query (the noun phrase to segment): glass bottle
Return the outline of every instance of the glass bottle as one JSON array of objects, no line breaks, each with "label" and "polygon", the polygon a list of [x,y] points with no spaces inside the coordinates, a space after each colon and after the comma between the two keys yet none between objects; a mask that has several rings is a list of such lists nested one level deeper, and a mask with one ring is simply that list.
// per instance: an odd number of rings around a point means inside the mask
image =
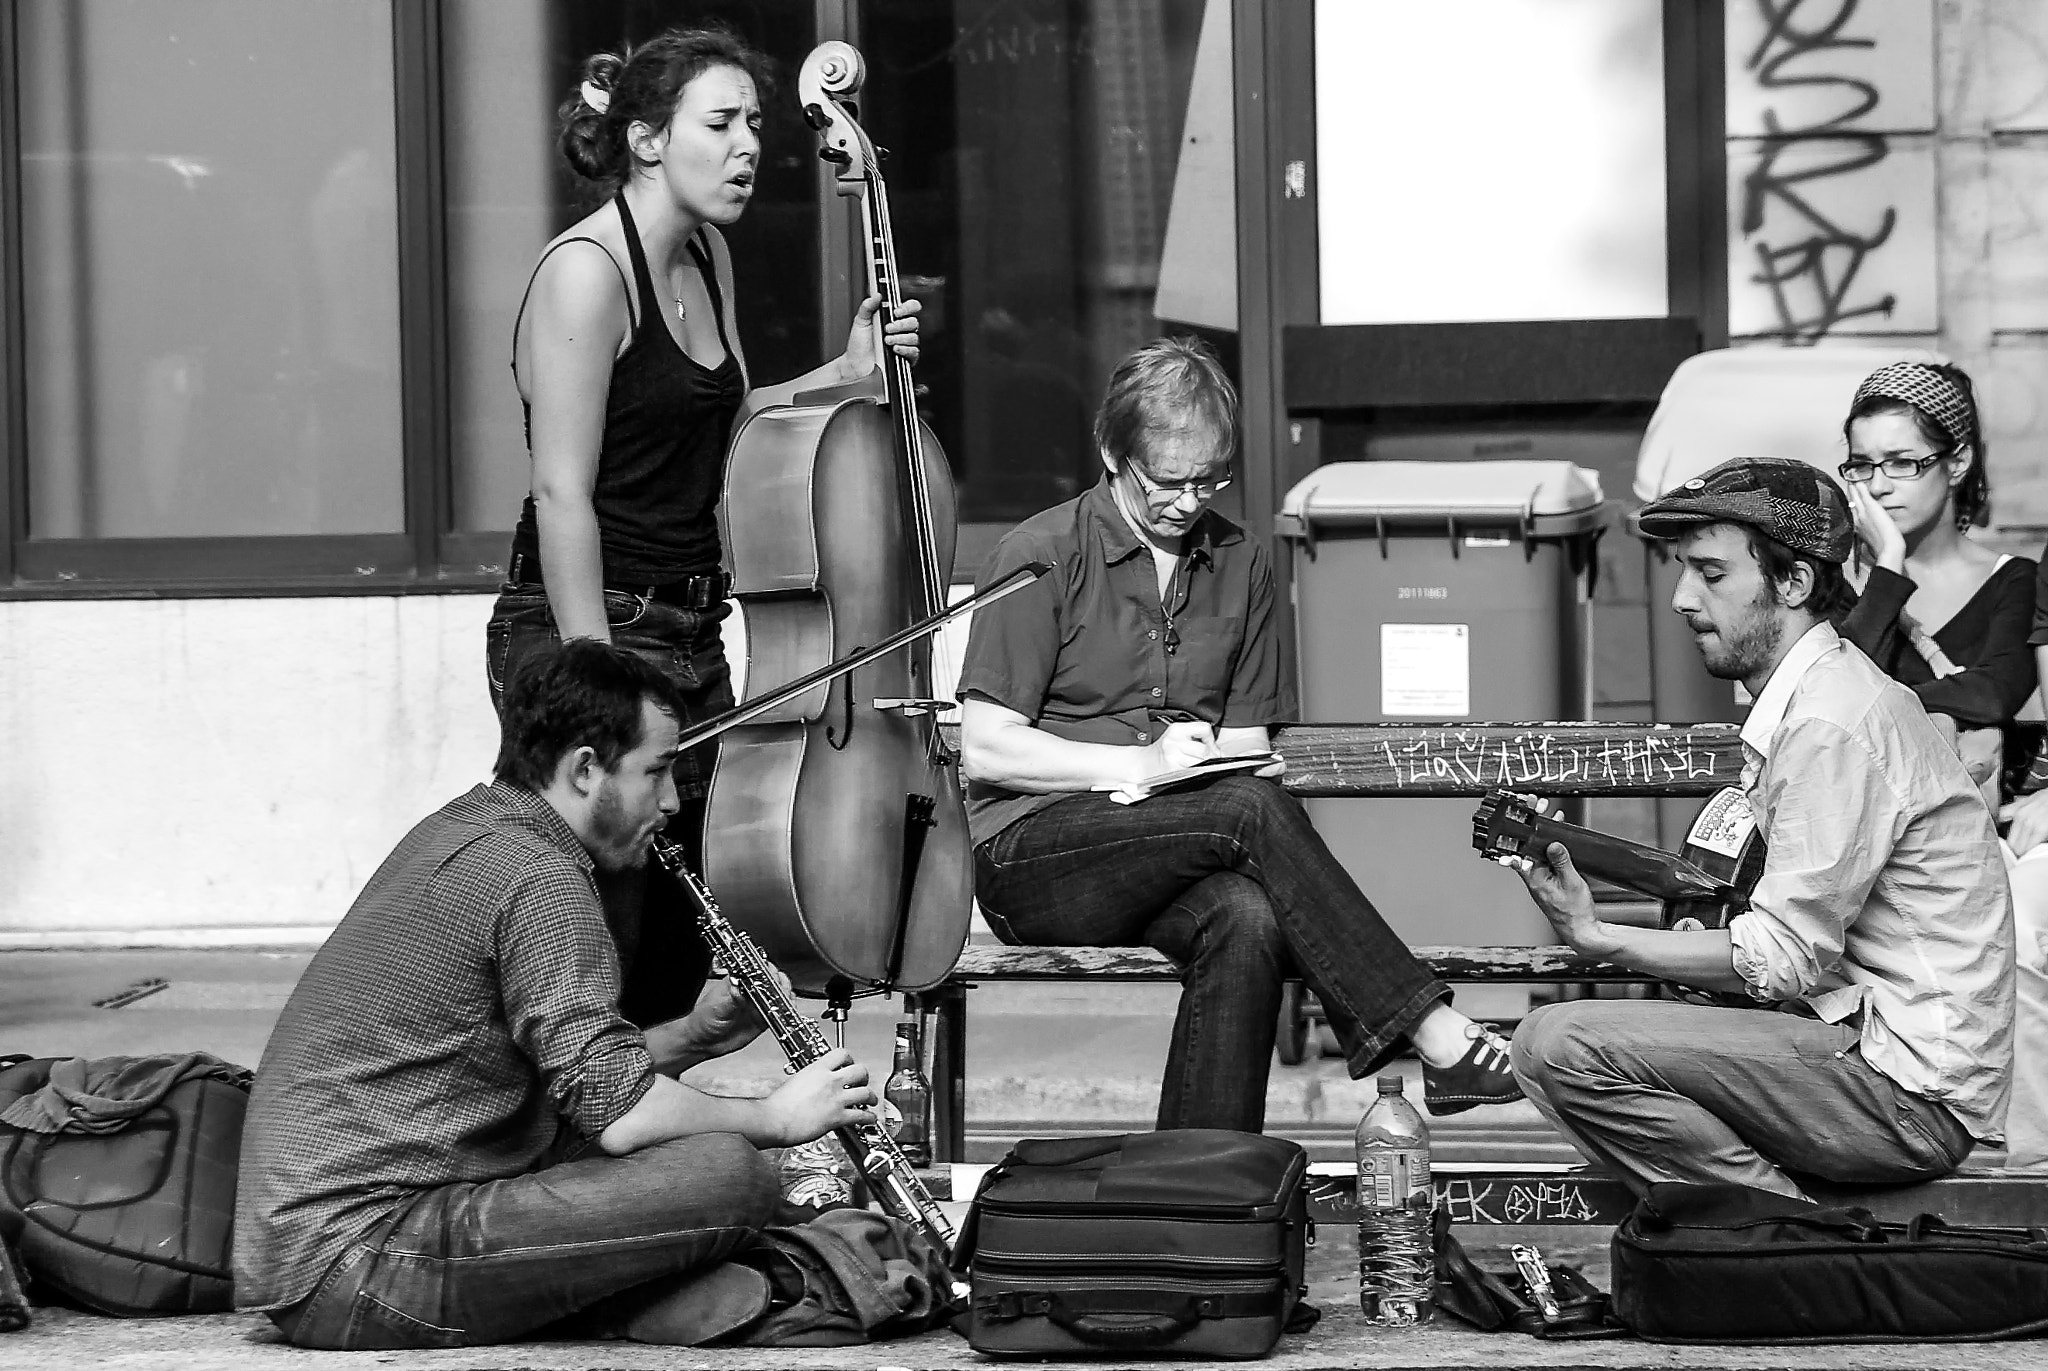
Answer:
[{"label": "glass bottle", "polygon": [[922,1067],[921,1027],[915,1018],[905,1018],[896,1028],[893,1071],[884,1088],[884,1099],[890,1109],[885,1112],[897,1142],[909,1162],[918,1168],[931,1165],[930,1129],[931,1087]]}]

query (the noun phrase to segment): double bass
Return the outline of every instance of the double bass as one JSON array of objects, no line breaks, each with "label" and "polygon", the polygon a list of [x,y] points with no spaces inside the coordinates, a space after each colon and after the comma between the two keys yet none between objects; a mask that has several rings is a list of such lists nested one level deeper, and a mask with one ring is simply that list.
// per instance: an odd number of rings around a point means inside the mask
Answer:
[{"label": "double bass", "polygon": [[[708,798],[704,874],[730,918],[756,940],[802,994],[841,1000],[862,990],[927,987],[945,978],[964,943],[972,900],[971,855],[955,757],[937,724],[952,702],[935,698],[930,640],[923,638],[869,665],[809,690],[726,735]],[[945,455],[916,412],[910,366],[882,342],[881,327],[903,304],[886,196],[873,145],[845,106],[864,80],[863,59],[849,44],[828,41],[810,53],[799,74],[798,92],[843,196],[857,200],[866,238],[868,290],[883,301],[875,321],[880,381],[807,393],[743,419],[730,445],[720,523],[736,596],[745,611],[749,693],[759,696],[945,608],[955,543],[955,495]]]}]

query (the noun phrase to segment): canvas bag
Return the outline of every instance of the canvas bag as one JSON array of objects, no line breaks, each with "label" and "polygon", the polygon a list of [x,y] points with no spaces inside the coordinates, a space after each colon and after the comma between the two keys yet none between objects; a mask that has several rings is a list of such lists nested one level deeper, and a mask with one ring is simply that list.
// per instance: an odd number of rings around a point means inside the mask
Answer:
[{"label": "canvas bag", "polygon": [[1992,1340],[2048,1332],[2048,1230],[1963,1228],[1924,1214],[1905,1224],[1884,1223],[1862,1208],[1826,1208],[1737,1184],[1654,1183],[1612,1239],[1613,1314],[1641,1337],[1666,1342],[1733,1344]]}]

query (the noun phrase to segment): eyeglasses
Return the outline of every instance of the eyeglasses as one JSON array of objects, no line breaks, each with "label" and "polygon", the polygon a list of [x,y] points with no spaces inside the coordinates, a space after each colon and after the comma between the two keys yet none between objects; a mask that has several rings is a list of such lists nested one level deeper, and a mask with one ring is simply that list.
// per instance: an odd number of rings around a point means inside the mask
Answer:
[{"label": "eyeglasses", "polygon": [[1844,480],[1853,484],[1868,483],[1880,470],[1889,479],[1896,481],[1917,479],[1936,464],[1954,455],[1954,449],[1934,453],[1924,458],[1892,457],[1876,462],[1853,459],[1839,464],[1838,471]]},{"label": "eyeglasses", "polygon": [[1135,461],[1127,461],[1124,466],[1134,477],[1150,502],[1165,505],[1177,504],[1184,496],[1192,496],[1199,502],[1205,502],[1232,484],[1233,478],[1227,476],[1220,479],[1191,481],[1178,483],[1157,483],[1147,476]]}]

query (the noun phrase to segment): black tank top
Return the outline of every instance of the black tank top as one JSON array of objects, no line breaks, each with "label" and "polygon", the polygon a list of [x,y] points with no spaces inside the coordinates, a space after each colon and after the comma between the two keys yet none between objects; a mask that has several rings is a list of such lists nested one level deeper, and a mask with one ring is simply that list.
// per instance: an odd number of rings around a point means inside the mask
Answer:
[{"label": "black tank top", "polygon": [[[715,271],[695,236],[687,244],[707,284],[726,357],[717,368],[705,368],[681,349],[667,327],[634,221],[622,194],[615,197],[631,259],[638,310],[631,340],[612,368],[592,501],[599,529],[604,580],[619,585],[659,584],[718,570],[722,558],[715,513],[722,486],[724,453],[745,388],[729,333]],[[537,560],[539,550],[535,501],[527,495],[511,550]],[[524,405],[530,453],[530,404]]]}]

